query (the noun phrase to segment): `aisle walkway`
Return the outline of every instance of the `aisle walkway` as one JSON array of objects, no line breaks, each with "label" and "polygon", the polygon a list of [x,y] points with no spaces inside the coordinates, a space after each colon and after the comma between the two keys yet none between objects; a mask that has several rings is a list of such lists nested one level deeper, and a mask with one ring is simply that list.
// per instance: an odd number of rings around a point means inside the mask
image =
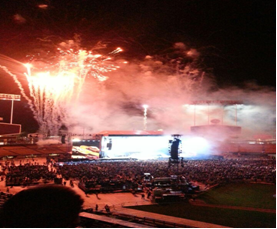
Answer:
[{"label": "aisle walkway", "polygon": [[209,223],[193,220],[181,218],[154,213],[137,210],[128,208],[122,208],[115,211],[118,213],[126,214],[135,216],[143,218],[144,217],[150,218],[153,219],[160,221],[170,222],[173,226],[175,224],[179,225],[183,225],[184,227],[197,228],[230,228],[225,226]]}]

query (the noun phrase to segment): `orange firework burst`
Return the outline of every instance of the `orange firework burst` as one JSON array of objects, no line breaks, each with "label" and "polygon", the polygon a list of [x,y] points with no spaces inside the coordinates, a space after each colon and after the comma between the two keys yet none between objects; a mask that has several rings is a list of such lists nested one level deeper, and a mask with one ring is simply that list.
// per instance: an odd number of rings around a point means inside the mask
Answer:
[{"label": "orange firework burst", "polygon": [[[63,123],[66,123],[67,115],[66,111],[69,104],[76,102],[81,92],[84,83],[87,77],[93,77],[100,81],[104,81],[108,78],[105,74],[108,72],[118,69],[119,66],[114,65],[111,56],[107,56],[82,49],[75,50],[70,46],[74,46],[74,42],[72,41],[61,43],[58,49],[54,59],[52,58],[51,62],[33,61],[32,64],[28,63],[23,65],[27,68],[25,75],[28,82],[30,97],[25,93],[22,86],[20,85],[22,93],[27,99],[36,119],[38,122],[40,127],[40,131],[45,134],[57,134],[60,127]],[[20,83],[16,76],[10,72],[7,68],[3,69],[12,76],[17,83]],[[122,48],[117,48],[109,54],[114,55],[122,51]]]}]

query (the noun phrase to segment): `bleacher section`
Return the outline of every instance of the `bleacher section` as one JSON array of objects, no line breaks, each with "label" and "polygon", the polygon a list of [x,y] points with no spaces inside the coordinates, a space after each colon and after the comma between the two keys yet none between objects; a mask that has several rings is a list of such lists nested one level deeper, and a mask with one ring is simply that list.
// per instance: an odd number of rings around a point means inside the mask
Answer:
[{"label": "bleacher section", "polygon": [[39,146],[41,145],[31,144],[26,144],[24,145],[12,145],[0,146],[0,158],[6,156],[18,156],[35,155],[39,155],[46,156],[50,154],[64,154],[70,152],[72,147],[71,145],[63,144],[50,144]]}]

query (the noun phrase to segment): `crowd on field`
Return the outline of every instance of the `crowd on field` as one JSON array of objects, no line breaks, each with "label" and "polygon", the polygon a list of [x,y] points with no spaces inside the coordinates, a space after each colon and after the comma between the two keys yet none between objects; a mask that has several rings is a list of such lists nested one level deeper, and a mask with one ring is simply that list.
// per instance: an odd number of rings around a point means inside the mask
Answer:
[{"label": "crowd on field", "polygon": [[87,188],[104,187],[112,187],[116,189],[134,189],[144,184],[144,173],[150,173],[154,178],[161,177],[169,177],[172,175],[179,175],[185,178],[187,182],[197,182],[209,186],[225,183],[242,181],[247,182],[257,182],[276,183],[276,163],[275,159],[253,159],[241,158],[239,159],[203,160],[190,160],[184,161],[183,166],[172,165],[169,167],[167,161],[140,161],[102,162],[98,161],[90,162],[58,163],[51,162],[41,165],[34,163],[21,164],[16,166],[14,163],[1,163],[0,170],[2,175],[0,180],[5,180],[6,184],[10,186],[17,185],[27,185],[36,183],[53,181],[57,177],[72,181],[81,181]]}]

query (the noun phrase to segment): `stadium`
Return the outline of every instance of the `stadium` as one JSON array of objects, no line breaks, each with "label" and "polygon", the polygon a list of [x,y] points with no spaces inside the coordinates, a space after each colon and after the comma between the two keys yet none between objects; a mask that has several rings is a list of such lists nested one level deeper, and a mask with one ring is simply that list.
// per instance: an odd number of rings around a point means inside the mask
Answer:
[{"label": "stadium", "polygon": [[[217,189],[217,187],[233,188],[239,184],[254,191],[258,190],[258,185],[267,183],[271,189],[263,192],[263,196],[268,196],[267,192],[272,193],[272,184],[276,183],[276,141],[267,135],[251,139],[243,139],[241,135],[244,127],[236,125],[236,115],[232,124],[224,120],[224,107],[221,112],[221,119],[215,117],[209,112],[205,112],[204,119],[208,119],[208,124],[196,125],[199,116],[194,108],[193,117],[193,123],[188,134],[167,134],[160,130],[155,131],[145,130],[128,131],[124,130],[112,130],[86,134],[70,133],[65,130],[61,130],[58,136],[48,136],[38,133],[21,134],[21,125],[12,123],[0,122],[0,152],[2,173],[6,178],[1,187],[3,198],[8,199],[25,187],[35,187],[44,184],[68,185],[81,196],[86,198],[93,194],[97,196],[97,207],[94,215],[91,207],[94,202],[86,200],[84,209],[80,214],[82,223],[85,227],[98,225],[98,227],[115,227],[115,222],[122,227],[141,227],[145,226],[158,227],[162,226],[171,227],[224,227],[223,225],[236,225],[231,222],[221,222],[216,219],[217,213],[213,213],[213,219],[204,219],[193,221],[188,221],[182,218],[173,219],[163,216],[164,220],[160,220],[160,215],[152,215],[147,219],[143,213],[139,215],[138,211],[122,208],[111,213],[111,206],[128,204],[132,207],[138,204],[137,196],[141,195],[141,208],[155,204],[161,205],[170,203],[173,208],[170,212],[182,212],[184,204],[189,208],[198,207],[197,213],[204,207],[193,201]],[[194,107],[198,104],[210,111],[212,104],[234,105],[239,101],[220,101],[199,101],[192,103]],[[274,211],[271,205],[266,207],[270,217]],[[13,96],[4,95],[5,99],[13,99]],[[215,198],[226,191],[218,191]],[[113,199],[113,205],[105,204]],[[98,204],[106,210],[98,210]],[[238,222],[239,226],[243,225],[243,220]],[[244,209],[248,204],[238,209]],[[255,192],[254,196],[261,195]],[[253,214],[257,213],[254,207]],[[273,203],[270,197],[269,203]],[[119,195],[123,196],[118,200]]]},{"label": "stadium", "polygon": [[276,228],[276,127],[275,34],[275,6],[272,1],[182,1],[61,1],[3,1],[2,6],[2,19],[0,48],[0,227],[7,228],[195,228]]}]

